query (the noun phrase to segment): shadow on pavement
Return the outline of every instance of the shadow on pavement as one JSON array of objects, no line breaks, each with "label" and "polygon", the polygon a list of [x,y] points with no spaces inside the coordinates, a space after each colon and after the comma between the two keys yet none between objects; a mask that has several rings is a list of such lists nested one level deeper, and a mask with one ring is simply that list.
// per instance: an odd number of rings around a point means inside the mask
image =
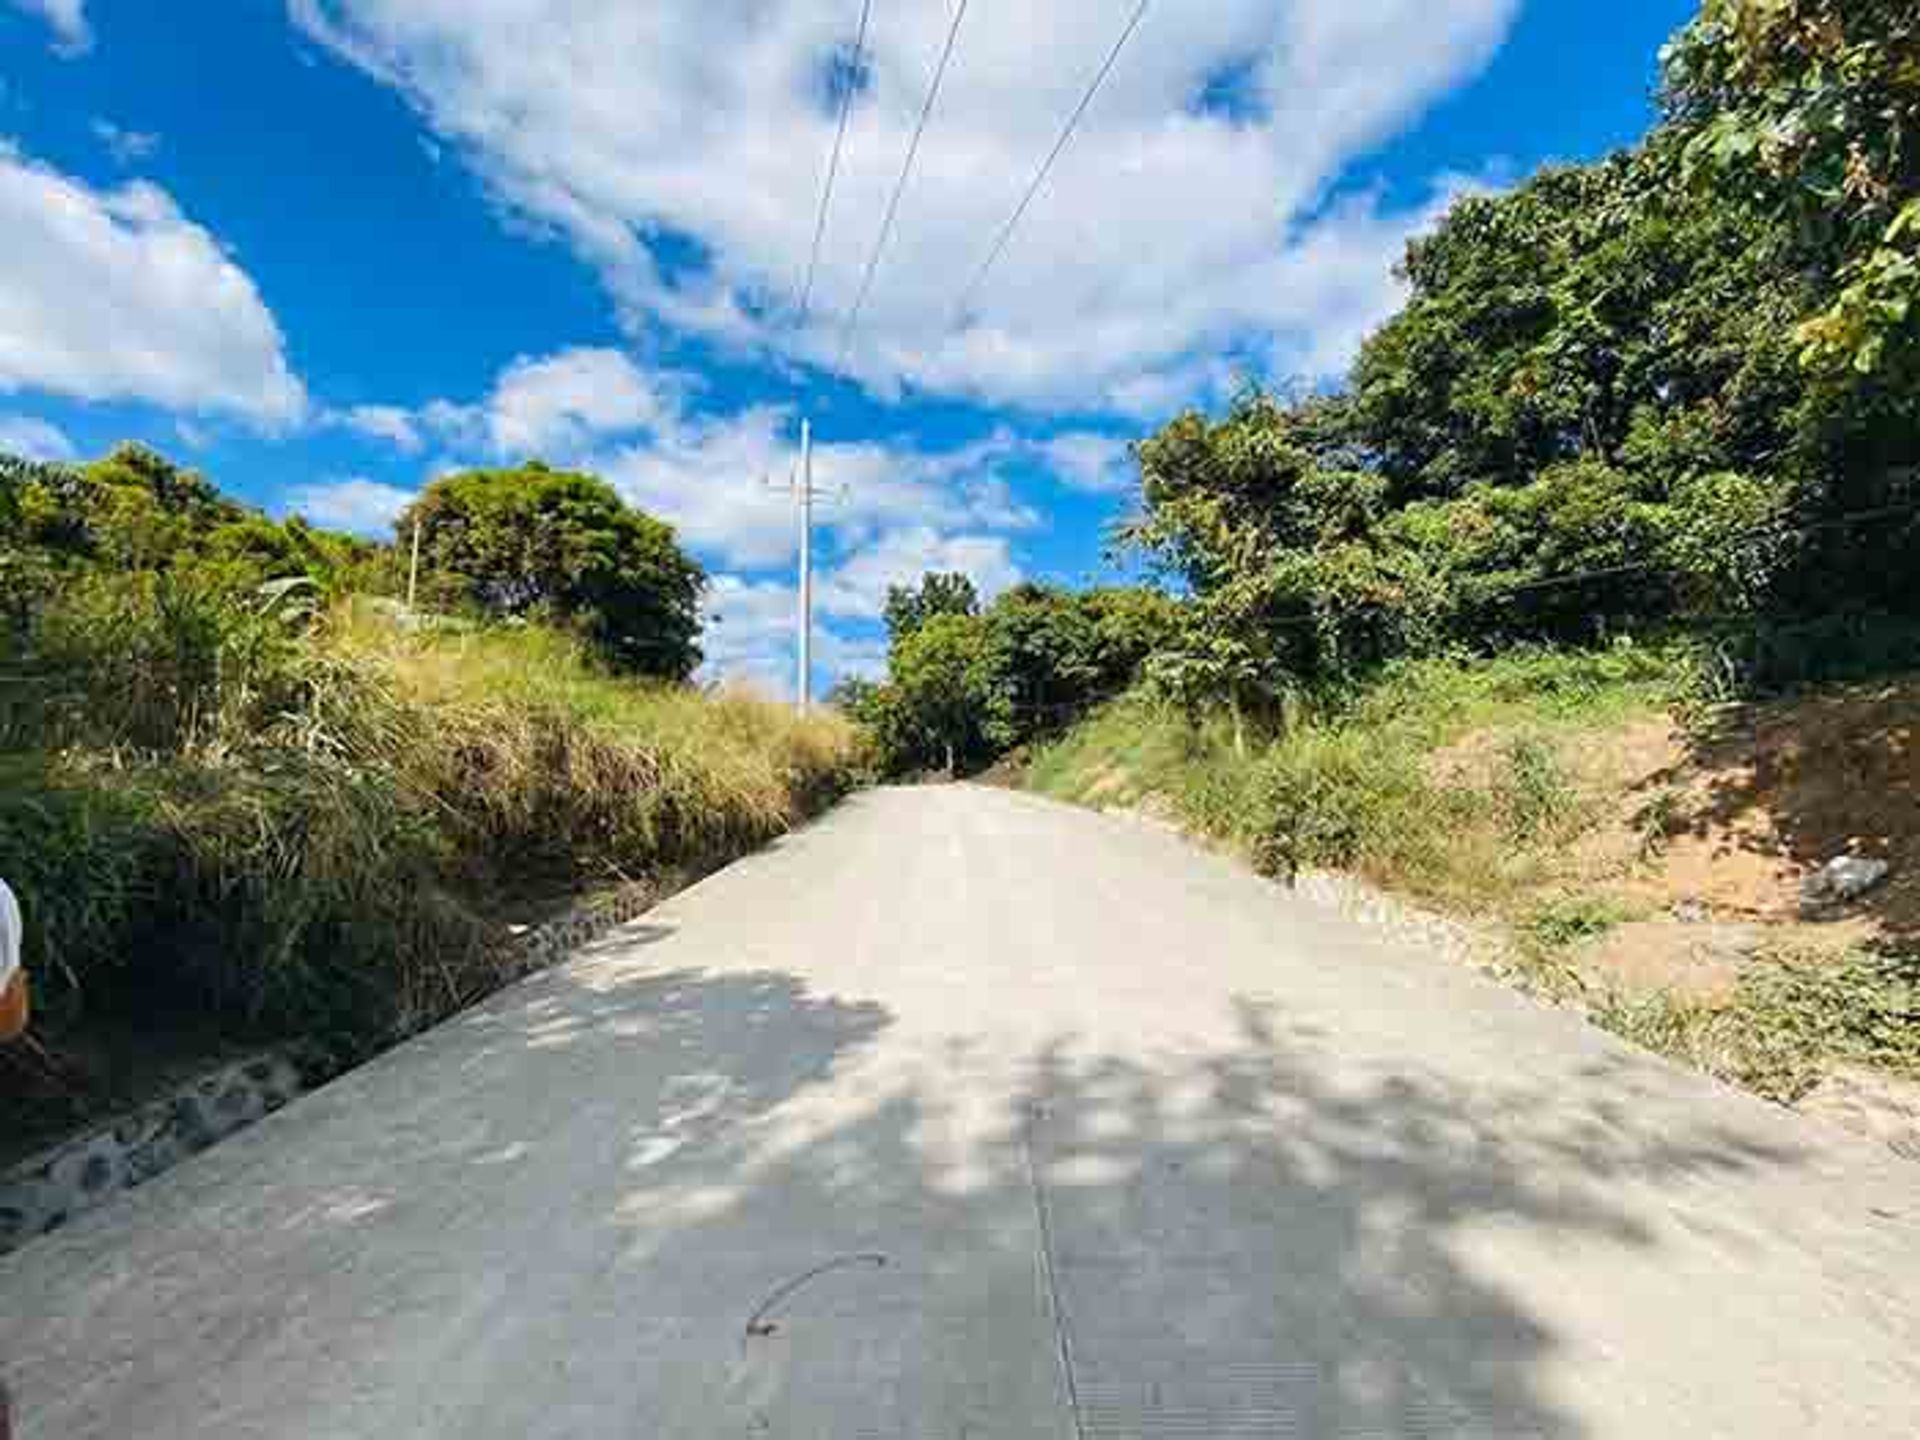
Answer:
[{"label": "shadow on pavement", "polygon": [[645,936],[629,930],[604,953],[527,983],[322,1092],[127,1205],[0,1264],[0,1341],[32,1435],[269,1436],[313,1435],[939,1437],[1074,1436],[1167,1436],[1572,1437],[1592,1432],[1565,1402],[1563,1338],[1516,1290],[1484,1274],[1490,1244],[1536,1258],[1649,1255],[1663,1242],[1615,1193],[1673,1193],[1721,1254],[1756,1242],[1686,1197],[1733,1176],[1795,1164],[1796,1155],[1707,1127],[1653,1134],[1633,1121],[1632,1076],[1591,1075],[1593,1104],[1533,1092],[1465,1093],[1412,1063],[1332,1087],[1315,1055],[1336,1040],[1242,1000],[1219,1047],[1121,1058],[1067,1035],[1029,1056],[897,1033],[881,1006],[817,995],[788,973],[647,972],[616,958]]}]

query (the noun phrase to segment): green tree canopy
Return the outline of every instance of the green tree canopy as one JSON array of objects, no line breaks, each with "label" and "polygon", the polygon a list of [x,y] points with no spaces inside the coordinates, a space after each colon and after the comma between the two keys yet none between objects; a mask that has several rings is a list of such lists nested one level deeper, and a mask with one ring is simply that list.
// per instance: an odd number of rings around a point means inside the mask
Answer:
[{"label": "green tree canopy", "polygon": [[994,679],[986,629],[977,616],[945,613],[927,618],[902,640],[890,655],[890,671],[897,702],[913,732],[922,739],[928,751],[940,758],[949,774],[954,772],[960,760],[985,755],[1005,701]]},{"label": "green tree canopy", "polygon": [[971,578],[963,574],[927,572],[916,585],[888,587],[883,613],[891,644],[897,644],[905,640],[930,619],[941,615],[969,616],[978,615],[980,607],[978,593]]},{"label": "green tree canopy", "polygon": [[611,486],[597,478],[531,463],[514,469],[471,471],[442,478],[430,486],[400,520],[402,534],[420,526],[423,583],[442,600],[468,604],[490,617],[545,617],[579,628],[613,668],[677,681],[687,678],[698,664],[699,603],[706,581],[701,567],[681,548],[670,525],[625,504]]},{"label": "green tree canopy", "polygon": [[863,727],[884,768],[896,771],[981,762],[1073,723],[1093,705],[1122,693],[1136,679],[1146,658],[1179,631],[1180,604],[1164,594],[1131,587],[1074,592],[1031,583],[1017,584],[980,611],[972,582],[963,575],[929,575],[916,585],[894,587],[896,623],[886,683],[848,682],[835,689],[835,701]]},{"label": "green tree canopy", "polygon": [[1144,505],[1127,538],[1187,582],[1197,602],[1186,638],[1154,666],[1176,691],[1262,689],[1428,645],[1530,638],[1579,642],[1624,628],[1743,616],[1765,620],[1920,607],[1910,576],[1920,553],[1920,378],[1914,329],[1920,296],[1920,11],[1888,0],[1713,0],[1668,51],[1666,119],[1640,146],[1590,165],[1551,168],[1507,193],[1464,199],[1406,254],[1407,305],[1365,341],[1344,392],[1295,404],[1250,392],[1223,417],[1183,415],[1140,446]]},{"label": "green tree canopy", "polygon": [[198,583],[244,590],[272,580],[303,577],[332,590],[369,565],[376,547],[355,538],[319,530],[296,518],[280,523],[223,495],[205,477],[140,444],[124,444],[99,461],[81,464],[31,462],[0,454],[0,593],[0,607],[16,612],[24,596],[41,591],[56,578],[98,566],[119,573],[192,571]]}]

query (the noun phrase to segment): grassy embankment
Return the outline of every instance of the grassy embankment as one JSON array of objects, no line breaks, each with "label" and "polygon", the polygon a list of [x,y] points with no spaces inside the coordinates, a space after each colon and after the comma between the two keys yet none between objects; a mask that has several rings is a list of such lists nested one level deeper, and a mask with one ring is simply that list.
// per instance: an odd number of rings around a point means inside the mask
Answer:
[{"label": "grassy embankment", "polygon": [[445,1015],[499,983],[509,918],[531,916],[577,890],[701,871],[748,851],[828,804],[852,781],[853,737],[834,717],[805,720],[757,699],[630,683],[601,674],[573,641],[541,628],[410,630],[366,601],[293,616],[299,592],[252,604],[161,581],[79,585],[43,623],[36,671],[0,715],[0,871],[20,892],[28,923],[27,958],[42,1002],[40,1034],[57,1059],[69,1040],[84,1072],[88,1032],[128,1025],[155,1044],[170,1028],[230,1040],[297,1037],[347,1060]]},{"label": "grassy embankment", "polygon": [[[1397,663],[1371,682],[1297,703],[1280,733],[1238,753],[1224,719],[1198,722],[1137,696],[1112,705],[1035,757],[1026,780],[1036,791],[1079,803],[1146,810],[1235,850],[1270,875],[1308,866],[1347,871],[1441,911],[1486,922],[1505,937],[1506,965],[1528,987],[1583,1006],[1600,1025],[1784,1102],[1801,1098],[1834,1063],[1857,1063],[1920,1078],[1920,977],[1912,958],[1906,886],[1892,885],[1860,912],[1810,926],[1794,910],[1799,875],[1850,844],[1920,870],[1920,833],[1886,806],[1861,804],[1874,765],[1902,774],[1897,707],[1920,716],[1920,687],[1827,693],[1829,733],[1808,744],[1804,710],[1716,704],[1693,648],[1623,647],[1601,653],[1520,652],[1484,661],[1426,660]],[[1772,754],[1755,783],[1755,741],[1768,728],[1801,738]],[[1813,794],[1852,796],[1816,825]],[[1821,767],[1845,767],[1840,785],[1823,785]],[[1708,953],[1714,944],[1738,947],[1732,960]],[[1675,920],[1676,905],[1708,913]]]}]

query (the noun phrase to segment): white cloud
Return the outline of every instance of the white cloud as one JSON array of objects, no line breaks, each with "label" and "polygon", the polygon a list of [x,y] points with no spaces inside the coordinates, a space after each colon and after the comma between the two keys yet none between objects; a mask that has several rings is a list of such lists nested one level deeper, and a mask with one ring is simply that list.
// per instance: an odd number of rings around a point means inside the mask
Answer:
[{"label": "white cloud", "polygon": [[294,488],[288,496],[288,508],[320,525],[377,537],[389,536],[397,518],[415,498],[414,492],[359,476]]},{"label": "white cloud", "polygon": [[[488,394],[475,402],[441,398],[415,410],[372,404],[337,413],[333,421],[417,455],[433,442],[441,453],[432,474],[479,462],[544,458],[602,474],[632,503],[675,523],[685,541],[729,565],[754,568],[784,561],[793,554],[797,530],[787,482],[799,461],[796,422],[786,407],[761,405],[718,416],[687,411],[688,385],[682,377],[645,371],[620,351],[570,348],[545,357],[522,357],[506,368]],[[1019,498],[1001,472],[1015,462],[1051,463],[1046,446],[1003,432],[971,446],[928,452],[907,441],[828,442],[815,446],[815,485],[826,494],[815,514],[822,535],[850,545],[902,527],[930,527],[939,531],[1018,531],[1036,527],[1042,518]]]},{"label": "white cloud", "polygon": [[10,415],[0,415],[0,452],[31,460],[54,461],[73,459],[77,450],[64,432],[50,423],[34,417]]},{"label": "white cloud", "polygon": [[856,618],[880,617],[889,586],[914,583],[926,572],[959,572],[970,576],[985,603],[1024,577],[1004,536],[975,534],[943,534],[924,526],[890,532],[858,550],[821,579],[817,601],[822,614]]},{"label": "white cloud", "polygon": [[[1329,186],[1355,161],[1483,66],[1506,34],[1520,0],[1236,0],[1151,11],[963,327],[953,323],[959,293],[1130,9],[1124,0],[1057,0],[1047,5],[973,6],[848,370],[883,395],[903,385],[1035,406],[1141,412],[1215,389],[1224,378],[1206,356],[1229,348],[1294,364],[1338,367],[1361,323],[1393,305],[1390,262],[1424,213],[1397,211],[1370,193],[1322,213]],[[515,220],[564,237],[601,274],[630,327],[686,327],[746,351],[837,366],[839,315],[855,289],[949,17],[945,5],[882,6],[871,33],[870,82],[855,108],[812,322],[800,329],[794,313],[834,119],[822,76],[851,29],[851,7],[768,0],[744,24],[738,8],[582,0],[538,14],[539,44],[529,44],[530,0],[289,0],[291,17],[310,36],[410,98],[434,133],[474,167]],[[1198,100],[1229,73],[1241,91],[1233,114]]]},{"label": "white cloud", "polygon": [[1116,493],[1128,489],[1134,479],[1127,440],[1093,432],[1071,432],[1052,437],[1039,447],[1056,476],[1071,488],[1092,493]]},{"label": "white cloud", "polygon": [[485,426],[494,450],[503,455],[521,458],[574,454],[600,436],[650,428],[677,412],[677,402],[621,352],[609,349],[574,349],[541,359],[521,358],[502,374],[485,407]]},{"label": "white cloud", "polygon": [[297,422],[307,409],[304,388],[289,367],[280,330],[252,282],[209,232],[185,218],[165,191],[144,182],[100,191],[0,146],[0,358],[0,392],[29,389],[93,400],[132,399],[190,411],[225,411],[271,426]]},{"label": "white cloud", "polygon": [[[705,609],[703,680],[745,684],[775,698],[790,698],[797,690],[797,594],[790,582],[758,580],[724,572],[711,578]],[[851,633],[815,612],[813,655],[817,671],[830,683],[846,676],[876,677],[885,673],[886,643],[878,633]]]},{"label": "white cloud", "polygon": [[40,16],[54,32],[54,50],[63,56],[73,57],[86,53],[93,45],[93,36],[85,14],[85,0],[12,0],[15,8]]},{"label": "white cloud", "polygon": [[[813,654],[817,673],[828,685],[847,676],[878,677],[886,672],[886,641],[877,627],[889,585],[916,582],[925,571],[960,571],[972,577],[986,600],[1023,578],[1005,537],[973,534],[945,535],[924,526],[882,533],[816,574]],[[795,693],[798,601],[795,583],[722,572],[711,579],[705,607],[703,678],[744,683],[783,699]]]},{"label": "white cloud", "polygon": [[792,584],[752,579],[724,572],[711,577],[704,607],[702,679],[746,682],[771,695],[786,697],[795,692],[795,631],[797,620],[797,596]]},{"label": "white cloud", "polygon": [[425,447],[414,414],[402,407],[386,405],[361,405],[339,412],[333,417],[337,422],[367,437],[385,441],[404,453],[415,454]]},{"label": "white cloud", "polygon": [[360,405],[332,415],[336,423],[413,455],[424,449],[429,437],[454,451],[509,463],[539,458],[558,463],[572,463],[605,441],[677,423],[683,382],[679,377],[644,373],[627,355],[614,349],[575,347],[541,357],[519,357],[502,371],[489,395],[472,403],[439,398],[416,410],[390,405]]},{"label": "white cloud", "polygon": [[162,139],[157,133],[126,129],[105,118],[96,117],[91,123],[90,129],[117,163],[126,166],[150,157],[157,152]]},{"label": "white cloud", "polygon": [[[785,409],[762,406],[729,416],[686,420],[649,441],[618,448],[595,457],[594,464],[634,504],[672,520],[692,544],[723,556],[728,563],[754,567],[778,562],[793,555],[797,523],[787,484],[799,461],[796,429]],[[826,496],[814,511],[818,530],[842,545],[854,545],[902,527],[1021,530],[1040,524],[1040,517],[1018,499],[996,470],[1010,448],[999,441],[947,451],[920,451],[907,442],[873,441],[815,444],[814,483]]]}]

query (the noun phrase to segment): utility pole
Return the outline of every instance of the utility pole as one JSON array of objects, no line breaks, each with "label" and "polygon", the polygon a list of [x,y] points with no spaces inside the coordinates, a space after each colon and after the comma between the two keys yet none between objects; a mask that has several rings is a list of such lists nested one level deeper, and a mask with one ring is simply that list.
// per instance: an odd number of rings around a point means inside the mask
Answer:
[{"label": "utility pole", "polygon": [[410,615],[415,608],[420,555],[421,535],[421,525],[417,519],[413,527],[407,596],[407,609]]},{"label": "utility pole", "polygon": [[[796,503],[799,528],[799,570],[797,620],[797,707],[803,713],[810,708],[812,700],[812,536],[815,502],[845,499],[846,489],[830,494],[817,489],[813,477],[813,437],[810,421],[801,420],[800,453],[786,488]],[[770,489],[777,486],[770,476],[763,481]]]},{"label": "utility pole", "polygon": [[798,489],[800,533],[799,541],[798,682],[797,695],[799,712],[805,714],[811,706],[812,650],[811,642],[812,612],[811,536],[814,492],[812,474],[811,420],[803,418],[801,424],[801,456]]}]

